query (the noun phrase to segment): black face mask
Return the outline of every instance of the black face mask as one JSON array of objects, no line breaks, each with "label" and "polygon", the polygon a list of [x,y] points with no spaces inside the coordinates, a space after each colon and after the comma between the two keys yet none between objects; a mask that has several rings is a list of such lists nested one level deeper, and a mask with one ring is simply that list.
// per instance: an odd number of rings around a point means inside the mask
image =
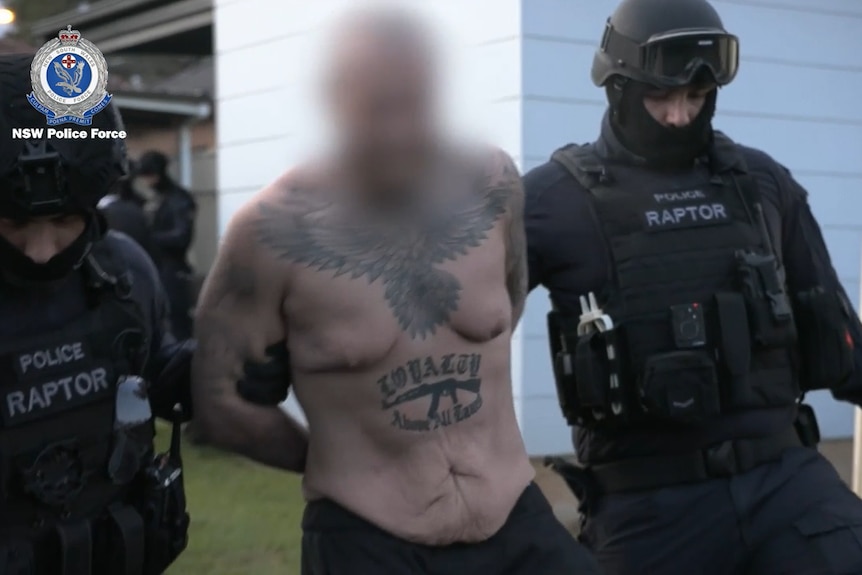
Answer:
[{"label": "black face mask", "polygon": [[95,217],[88,217],[87,224],[82,234],[66,248],[44,263],[37,263],[4,239],[0,237],[0,259],[3,263],[0,269],[13,283],[48,283],[63,279],[80,266],[89,252],[93,242],[99,237],[100,227]]},{"label": "black face mask", "polygon": [[611,83],[606,88],[611,110],[611,127],[622,145],[630,152],[644,159],[649,166],[661,169],[669,169],[690,167],[695,159],[703,155],[712,142],[712,129],[711,122],[715,112],[717,95],[717,89],[712,91],[707,95],[703,108],[690,124],[683,127],[667,127],[662,125],[651,116],[644,106],[644,96],[651,89],[649,85],[639,82],[628,80],[621,86],[616,86]]}]

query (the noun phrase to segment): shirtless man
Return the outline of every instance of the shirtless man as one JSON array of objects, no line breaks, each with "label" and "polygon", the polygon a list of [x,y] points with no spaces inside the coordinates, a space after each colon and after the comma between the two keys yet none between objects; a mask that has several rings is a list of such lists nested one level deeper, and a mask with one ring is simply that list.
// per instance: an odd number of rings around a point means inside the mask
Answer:
[{"label": "shirtless man", "polygon": [[[537,486],[515,418],[510,377],[510,337],[523,309],[526,287],[525,246],[522,216],[523,193],[513,161],[501,150],[467,151],[444,146],[434,121],[432,54],[421,26],[403,14],[365,13],[353,16],[340,33],[328,87],[340,140],[331,159],[292,170],[262,191],[233,217],[211,274],[203,288],[197,320],[199,352],[193,367],[197,422],[209,442],[273,466],[304,474],[303,573],[316,575],[497,574],[563,575],[597,573],[595,563],[558,522]],[[265,360],[265,349],[285,340],[292,366],[292,386],[309,422],[308,435],[278,408],[247,404],[232,389],[245,360]]]}]

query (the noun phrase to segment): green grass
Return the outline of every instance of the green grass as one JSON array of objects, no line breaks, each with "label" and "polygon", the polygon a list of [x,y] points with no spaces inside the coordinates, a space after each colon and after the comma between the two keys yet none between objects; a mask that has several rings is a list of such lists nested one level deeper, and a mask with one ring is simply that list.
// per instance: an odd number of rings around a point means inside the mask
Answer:
[{"label": "green grass", "polygon": [[[183,452],[186,490],[191,521],[189,546],[165,574],[170,575],[294,575],[299,573],[301,529],[300,524],[304,504],[298,476],[266,468],[241,458],[183,442]],[[170,429],[159,425],[157,442],[163,450],[169,441]]]}]

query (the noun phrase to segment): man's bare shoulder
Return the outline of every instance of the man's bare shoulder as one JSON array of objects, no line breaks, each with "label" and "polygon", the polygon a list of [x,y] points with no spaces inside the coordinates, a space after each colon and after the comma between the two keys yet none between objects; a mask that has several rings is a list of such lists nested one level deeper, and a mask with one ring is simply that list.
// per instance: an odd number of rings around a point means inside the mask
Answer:
[{"label": "man's bare shoulder", "polygon": [[295,167],[286,172],[273,182],[255,195],[247,204],[253,209],[256,216],[265,215],[265,207],[277,204],[286,207],[295,205],[299,201],[309,197],[313,197],[321,191],[325,184],[325,174],[320,165],[309,163]]},{"label": "man's bare shoulder", "polygon": [[473,174],[479,174],[481,184],[479,188],[510,186],[516,189],[520,189],[520,175],[517,167],[510,154],[501,148],[487,143],[465,142],[450,147],[451,157],[455,158],[456,163]]},{"label": "man's bare shoulder", "polygon": [[266,241],[277,228],[289,228],[293,222],[291,216],[309,209],[308,205],[320,186],[320,179],[314,166],[299,166],[286,172],[256,193],[236,210],[230,220],[222,243],[221,250],[228,252],[245,254],[250,261],[266,255]]},{"label": "man's bare shoulder", "polygon": [[280,214],[291,213],[304,208],[307,203],[315,198],[320,198],[325,184],[325,176],[317,164],[306,164],[295,167],[284,173],[271,183],[259,191],[240,208],[233,217],[231,224],[243,227],[255,227],[263,220],[267,220],[272,217],[274,208]]},{"label": "man's bare shoulder", "polygon": [[[248,248],[258,262],[270,266],[278,262],[306,263],[315,257],[323,244],[342,243],[349,245],[351,240],[349,233],[340,232],[331,225],[333,201],[331,172],[326,164],[309,162],[295,168],[284,174],[249,200],[236,215],[237,228],[243,230],[243,235],[250,244]],[[281,272],[285,270],[280,266],[274,266]]]},{"label": "man's bare shoulder", "polygon": [[511,155],[501,148],[488,144],[469,144],[458,149],[458,155],[469,171],[477,176],[476,192],[487,198],[496,198],[507,206],[513,203],[518,204],[523,201],[523,188],[519,171]]}]

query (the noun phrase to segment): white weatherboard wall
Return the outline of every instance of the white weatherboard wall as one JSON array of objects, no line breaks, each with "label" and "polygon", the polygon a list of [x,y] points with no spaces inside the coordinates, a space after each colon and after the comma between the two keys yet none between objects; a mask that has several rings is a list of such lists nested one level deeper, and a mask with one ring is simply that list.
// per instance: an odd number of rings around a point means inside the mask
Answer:
[{"label": "white weatherboard wall", "polygon": [[[862,88],[862,69],[858,57],[862,47],[862,3],[857,0],[714,0],[714,4],[729,30],[740,36],[742,59],[740,72],[734,83],[720,92],[716,126],[741,143],[762,149],[787,166],[809,191],[811,207],[820,222],[837,272],[858,309],[860,272],[860,231],[862,227],[862,108],[858,103]],[[523,148],[525,170],[544,162],[555,148],[568,142],[585,142],[595,139],[605,104],[603,91],[593,86],[589,76],[593,52],[601,37],[605,21],[617,4],[612,0],[522,0]],[[570,452],[569,433],[558,413],[545,330],[548,301],[545,290],[537,290],[530,297],[524,322],[522,428],[531,453]],[[835,402],[828,393],[811,394],[824,437],[850,437],[853,424],[852,407]]]},{"label": "white weatherboard wall", "polygon": [[[325,139],[324,123],[314,97],[315,72],[319,70],[329,23],[348,6],[362,6],[358,0],[215,0],[217,100],[218,188],[219,231],[223,233],[233,213],[261,188],[307,156]],[[449,99],[458,103],[450,107],[450,118],[459,125],[484,132],[483,136],[505,149],[520,163],[521,147],[520,89],[521,85],[520,40],[520,3],[516,0],[435,0],[431,2],[404,2],[422,11],[440,35],[447,49],[443,62],[448,71],[445,90]],[[520,335],[515,336],[513,370],[516,401],[520,401]],[[297,413],[298,407],[289,401],[289,410]]]}]

